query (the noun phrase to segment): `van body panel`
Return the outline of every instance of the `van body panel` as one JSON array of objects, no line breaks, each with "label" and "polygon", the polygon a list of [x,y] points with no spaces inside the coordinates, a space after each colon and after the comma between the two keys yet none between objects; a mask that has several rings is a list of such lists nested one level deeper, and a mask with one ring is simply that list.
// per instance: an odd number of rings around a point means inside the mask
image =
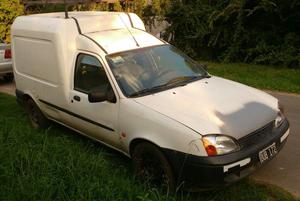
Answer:
[{"label": "van body panel", "polygon": [[81,28],[81,30],[83,34],[87,33],[91,33],[101,31],[124,29],[127,27],[131,27],[129,19],[124,13],[118,14],[120,13],[114,13],[116,14],[104,15],[106,14],[92,16],[82,17],[78,17],[78,22]]},{"label": "van body panel", "polygon": [[77,29],[74,20],[72,19],[65,21],[58,19],[49,19],[49,23],[44,23],[36,16],[23,16],[16,19],[12,27],[12,47],[14,70],[16,84],[16,88],[21,91],[30,95],[41,108],[44,114],[54,119],[63,120],[60,112],[38,101],[45,100],[61,107],[66,107],[67,104],[66,89],[69,86],[67,81],[70,77],[68,75],[71,70],[69,62],[66,58],[76,50],[74,37],[70,37],[68,41],[64,39],[67,35],[71,36],[77,33]]},{"label": "van body panel", "polygon": [[[58,60],[55,53],[55,44],[51,41],[31,38],[21,37],[16,36],[14,39],[15,44],[19,47],[14,53],[18,55],[18,59],[16,62],[16,71],[25,76],[28,76],[45,83],[48,83],[49,86],[57,87],[61,79],[59,77],[60,73],[57,73],[59,70],[57,62]],[[31,47],[28,51],[27,47]]]},{"label": "van body panel", "polygon": [[167,148],[176,147],[176,151],[179,151],[185,153],[189,153],[193,155],[202,156],[207,156],[207,155],[202,145],[201,138],[203,137],[198,133],[182,124],[177,122],[165,115],[161,113],[155,111],[138,103],[132,99],[122,99],[120,102],[120,108],[119,117],[120,131],[128,135],[129,136],[121,138],[122,147],[125,152],[129,153],[130,143],[135,139],[140,139],[145,140],[157,145],[157,146]]}]

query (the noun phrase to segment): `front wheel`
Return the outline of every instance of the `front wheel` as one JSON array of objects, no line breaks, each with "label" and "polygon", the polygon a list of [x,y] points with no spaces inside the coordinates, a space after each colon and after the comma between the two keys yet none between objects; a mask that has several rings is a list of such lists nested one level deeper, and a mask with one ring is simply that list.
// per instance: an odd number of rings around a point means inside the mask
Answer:
[{"label": "front wheel", "polygon": [[161,188],[162,192],[171,194],[175,193],[175,180],[172,169],[169,163],[164,155],[158,147],[150,143],[145,142],[139,144],[134,148],[132,157],[135,174],[138,179],[144,183],[150,184],[150,185]]}]

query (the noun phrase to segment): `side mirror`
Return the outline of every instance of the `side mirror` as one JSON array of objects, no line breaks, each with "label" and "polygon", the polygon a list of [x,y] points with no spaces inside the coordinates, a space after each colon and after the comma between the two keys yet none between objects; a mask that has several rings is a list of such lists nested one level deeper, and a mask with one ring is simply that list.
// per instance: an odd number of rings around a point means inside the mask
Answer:
[{"label": "side mirror", "polygon": [[108,86],[101,87],[93,89],[88,93],[88,99],[90,103],[94,103],[107,101],[110,102],[115,103],[116,101],[116,97],[112,88],[109,84]]},{"label": "side mirror", "polygon": [[100,90],[93,90],[88,94],[88,98],[89,102],[94,103],[98,102],[102,102],[106,101],[106,91],[102,90],[104,91]]}]

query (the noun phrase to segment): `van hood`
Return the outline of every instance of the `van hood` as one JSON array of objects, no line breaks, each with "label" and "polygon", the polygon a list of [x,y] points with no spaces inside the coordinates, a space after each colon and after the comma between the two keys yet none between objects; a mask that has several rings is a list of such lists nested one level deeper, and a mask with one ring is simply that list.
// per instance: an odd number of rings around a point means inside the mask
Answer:
[{"label": "van hood", "polygon": [[213,77],[193,82],[184,86],[178,87],[157,93],[133,99],[138,103],[150,108],[192,129],[201,134],[225,134],[238,139],[262,127],[275,119],[278,112],[278,100],[275,98],[263,92],[253,88],[228,80],[213,76]]}]

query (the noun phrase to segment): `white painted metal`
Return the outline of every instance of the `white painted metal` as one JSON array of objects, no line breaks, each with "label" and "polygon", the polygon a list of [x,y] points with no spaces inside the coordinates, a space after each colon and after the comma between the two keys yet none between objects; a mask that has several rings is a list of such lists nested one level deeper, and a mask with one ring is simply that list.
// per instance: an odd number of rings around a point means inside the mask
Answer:
[{"label": "white painted metal", "polygon": [[290,129],[288,129],[284,135],[280,138],[280,142],[282,143],[288,136],[290,131]]},{"label": "white painted metal", "polygon": [[223,167],[223,172],[225,172],[223,173],[228,172],[229,169],[237,166],[242,167],[250,163],[251,162],[251,158],[247,158],[242,160],[241,160],[231,164],[229,164]]},{"label": "white painted metal", "polygon": [[238,139],[262,127],[276,118],[278,110],[277,107],[277,100],[269,95],[244,85],[213,76],[212,78],[206,79],[191,83],[185,86],[172,89],[148,96],[136,98],[135,101],[180,122],[202,134],[210,134],[214,133],[219,134],[226,134]]}]

